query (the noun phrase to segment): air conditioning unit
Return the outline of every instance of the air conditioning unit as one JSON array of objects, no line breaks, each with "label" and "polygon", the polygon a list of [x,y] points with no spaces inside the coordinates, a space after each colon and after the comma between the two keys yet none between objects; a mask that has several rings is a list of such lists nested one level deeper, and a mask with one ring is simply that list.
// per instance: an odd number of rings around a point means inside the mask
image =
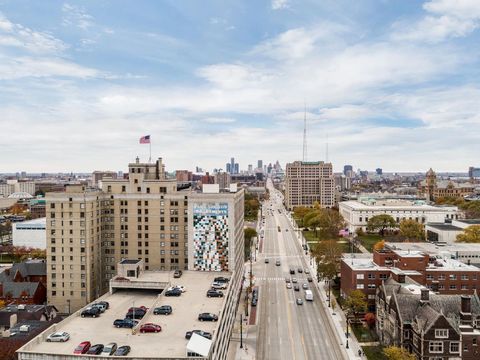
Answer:
[{"label": "air conditioning unit", "polygon": [[17,306],[18,310],[25,310],[26,308],[27,307],[23,304],[21,304]]},{"label": "air conditioning unit", "polygon": [[20,325],[19,331],[22,332],[29,332],[30,328],[30,325],[22,325],[21,327]]}]

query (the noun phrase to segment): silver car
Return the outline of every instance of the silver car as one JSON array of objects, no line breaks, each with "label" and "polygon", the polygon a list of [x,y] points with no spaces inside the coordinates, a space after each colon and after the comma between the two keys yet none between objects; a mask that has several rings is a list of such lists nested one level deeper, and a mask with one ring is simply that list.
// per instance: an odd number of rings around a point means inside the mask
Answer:
[{"label": "silver car", "polygon": [[70,339],[70,335],[68,333],[64,332],[55,332],[57,333],[53,333],[47,336],[46,341],[49,342],[65,342],[69,340]]}]

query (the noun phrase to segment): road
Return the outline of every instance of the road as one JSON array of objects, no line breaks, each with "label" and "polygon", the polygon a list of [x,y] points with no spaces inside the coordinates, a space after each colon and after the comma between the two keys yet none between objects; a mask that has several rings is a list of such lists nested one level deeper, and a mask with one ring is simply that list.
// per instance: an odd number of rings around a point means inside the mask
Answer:
[{"label": "road", "polygon": [[[257,323],[259,327],[256,358],[278,360],[284,359],[301,360],[305,359],[320,360],[346,359],[337,341],[334,332],[329,323],[324,305],[320,302],[320,295],[313,283],[308,283],[306,277],[310,274],[298,273],[298,268],[307,269],[307,262],[303,255],[303,250],[295,236],[294,231],[288,219],[279,194],[268,181],[271,198],[265,205],[263,214],[265,218],[263,246],[259,249],[258,260],[252,269],[259,287],[259,302],[257,308],[259,318]],[[300,290],[287,289],[285,279],[297,277]],[[305,292],[301,287],[306,282],[313,293],[314,301],[305,301]],[[303,299],[303,305],[296,305],[296,298]],[[289,275],[290,268],[295,269],[295,275]],[[280,266],[276,265],[276,260],[280,260]],[[269,258],[269,263],[265,263],[265,258]]]}]

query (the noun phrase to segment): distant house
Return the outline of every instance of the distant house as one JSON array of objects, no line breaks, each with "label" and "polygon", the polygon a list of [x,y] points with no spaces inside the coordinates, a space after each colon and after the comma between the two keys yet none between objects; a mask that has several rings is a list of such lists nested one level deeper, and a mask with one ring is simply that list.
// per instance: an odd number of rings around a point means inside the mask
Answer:
[{"label": "distant house", "polygon": [[0,299],[6,303],[11,304],[44,304],[46,301],[46,263],[42,260],[31,260],[13,264],[11,268],[7,268],[0,272]]}]

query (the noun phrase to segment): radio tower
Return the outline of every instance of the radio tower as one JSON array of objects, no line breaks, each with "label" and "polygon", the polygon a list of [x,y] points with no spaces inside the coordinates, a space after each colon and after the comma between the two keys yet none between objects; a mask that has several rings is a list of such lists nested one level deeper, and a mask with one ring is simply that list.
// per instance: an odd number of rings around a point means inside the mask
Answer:
[{"label": "radio tower", "polygon": [[306,104],[305,102],[304,115],[304,122],[303,141],[303,156],[302,161],[305,162],[307,161],[307,129],[306,110]]}]

